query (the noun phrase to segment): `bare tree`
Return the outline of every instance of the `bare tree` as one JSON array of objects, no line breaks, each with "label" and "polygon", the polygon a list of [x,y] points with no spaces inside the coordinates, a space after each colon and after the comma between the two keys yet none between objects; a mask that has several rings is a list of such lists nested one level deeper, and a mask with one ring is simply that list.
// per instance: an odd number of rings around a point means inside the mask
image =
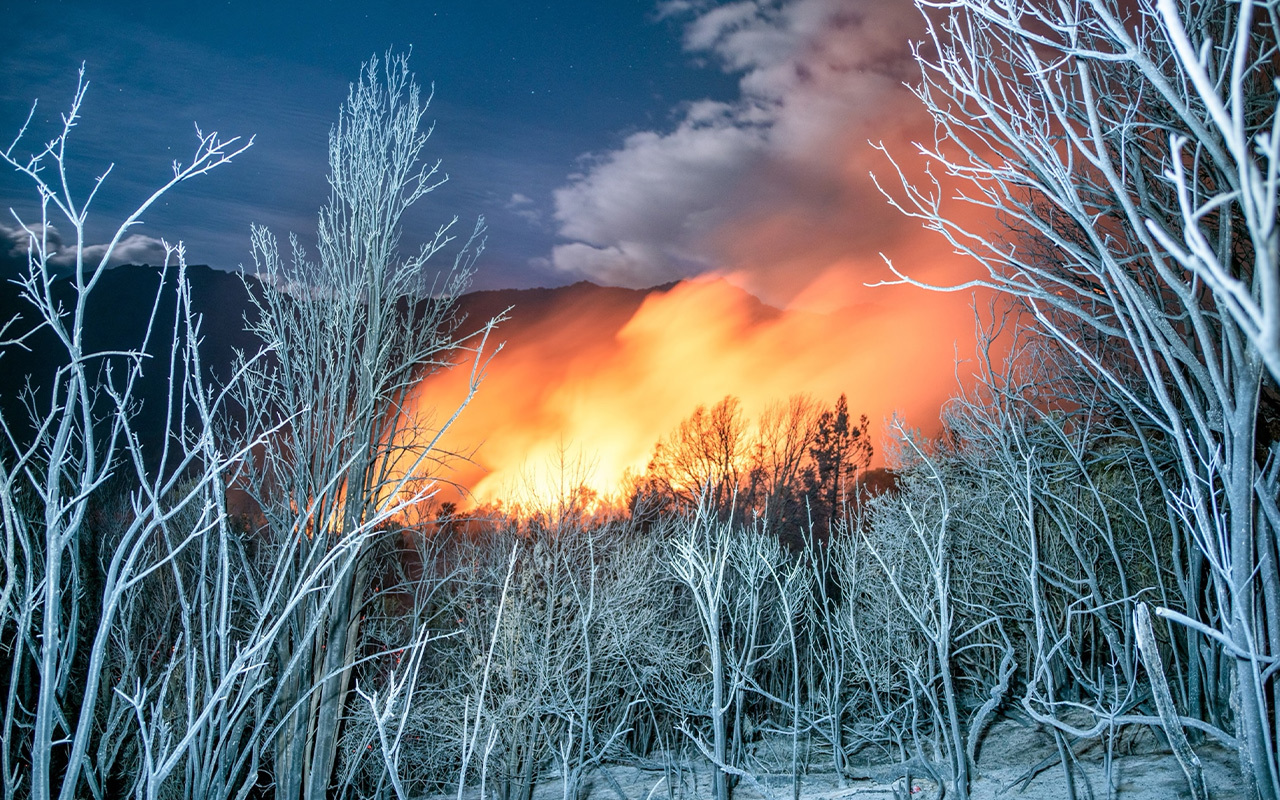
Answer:
[{"label": "bare tree", "polygon": [[832,753],[832,767],[843,788],[847,781],[846,718],[852,711],[855,702],[850,686],[856,668],[846,634],[856,642],[865,629],[853,616],[846,617],[843,611],[851,603],[855,586],[860,586],[859,537],[844,532],[814,550],[808,564],[814,589],[814,614],[809,649],[807,717],[809,727],[828,743]]},{"label": "bare tree", "polygon": [[764,519],[766,527],[782,536],[789,534],[794,544],[800,531],[808,529],[808,512],[804,502],[807,479],[811,478],[810,452],[818,435],[822,412],[818,403],[806,395],[794,395],[786,401],[772,404],[763,411],[756,424],[756,429],[750,449],[750,488],[748,499]]},{"label": "bare tree", "polygon": [[[153,204],[173,187],[230,161],[251,144],[197,131],[198,143],[189,163],[174,162],[173,175],[118,226],[101,252],[86,239],[89,210],[110,168],[81,194],[68,150],[88,84],[83,71],[60,132],[27,157],[19,152],[35,109],[15,138],[0,154],[0,160],[31,180],[41,199],[38,222],[15,217],[28,237],[27,269],[15,281],[33,317],[25,330],[46,329],[54,338],[59,366],[49,386],[28,398],[29,430],[17,420],[0,420],[4,438],[0,472],[0,507],[3,511],[3,587],[0,591],[0,644],[6,655],[0,782],[5,795],[40,798],[105,795],[120,780],[126,790],[150,797],[186,758],[191,741],[206,732],[229,695],[227,682],[216,680],[213,692],[188,695],[188,713],[174,720],[156,698],[196,643],[180,637],[160,658],[162,669],[122,633],[133,623],[151,578],[175,569],[186,551],[227,534],[220,510],[221,473],[239,454],[218,454],[209,435],[217,395],[204,387],[195,346],[199,333],[190,308],[181,246],[168,248],[161,286],[177,284],[174,294],[156,293],[144,339],[129,351],[97,352],[86,344],[86,309],[119,244]],[[155,368],[168,370],[168,437],[151,471],[137,429],[137,385],[150,360],[151,343],[167,344],[173,357]],[[72,303],[59,303],[52,234],[55,222],[73,230]],[[95,524],[90,511],[123,486],[130,499],[108,526]],[[177,308],[174,330],[161,331],[155,322],[167,295]],[[246,781],[253,752],[224,776],[232,783]],[[243,662],[233,668],[233,683],[247,672]],[[3,343],[7,347],[23,344],[20,335]],[[161,742],[153,734],[158,725],[166,728]],[[110,543],[98,550],[97,535]]]},{"label": "bare tree", "polygon": [[[473,335],[459,335],[452,302],[466,286],[483,241],[479,223],[446,271],[433,278],[428,261],[452,240],[450,221],[414,254],[402,258],[399,249],[404,214],[417,200],[440,185],[439,164],[421,160],[431,129],[422,125],[427,106],[402,54],[371,59],[350,91],[329,138],[330,198],[319,214],[317,260],[311,261],[295,237],[291,237],[292,259],[286,263],[271,232],[259,227],[252,232],[256,279],[247,280],[258,314],[250,324],[272,356],[249,371],[240,396],[249,429],[284,426],[239,479],[264,514],[269,535],[293,559],[278,568],[305,575],[329,553],[365,536],[399,509],[434,492],[440,436],[471,397],[482,374],[481,354],[495,319],[481,325]],[[277,797],[323,798],[330,788],[356,653],[360,608],[371,565],[364,556],[337,563],[328,579],[334,591],[288,613],[290,632],[275,651],[278,684],[272,698],[276,725],[273,759]],[[411,393],[424,375],[474,355],[467,397],[443,419],[431,419],[416,405]],[[306,543],[290,551],[285,543]]]},{"label": "bare tree", "polygon": [[571,625],[565,642],[548,665],[553,677],[552,701],[546,710],[559,722],[556,749],[566,800],[576,800],[589,790],[584,781],[589,770],[602,769],[604,760],[622,754],[626,735],[631,732],[661,662],[669,656],[668,607],[660,600],[667,577],[662,570],[652,568],[662,559],[662,542],[657,536],[637,537],[617,524],[594,531],[586,529],[560,533],[557,549],[563,575],[557,614]]},{"label": "bare tree", "polygon": [[[745,741],[748,727],[754,727],[747,706],[754,696],[797,709],[799,705],[764,690],[772,660],[795,643],[794,618],[782,618],[796,608],[802,571],[797,567],[783,565],[787,557],[775,537],[756,528],[738,528],[716,520],[714,512],[702,509],[695,518],[684,523],[682,532],[671,541],[667,565],[686,589],[699,624],[711,686],[709,704],[696,712],[709,719],[712,737],[709,745],[682,721],[682,730],[713,765],[713,797],[727,800],[737,779],[755,780],[745,768]],[[784,604],[779,593],[790,593]],[[799,690],[793,682],[785,691]]]},{"label": "bare tree", "polygon": [[[1186,554],[1190,568],[1207,565],[1212,584],[1181,619],[1189,653],[1213,646],[1231,663],[1238,706],[1232,715],[1241,766],[1254,797],[1280,798],[1274,663],[1280,638],[1276,444],[1258,424],[1268,375],[1275,380],[1277,271],[1277,89],[1274,79],[1279,11],[1274,3],[1087,0],[1058,3],[917,0],[927,25],[927,45],[916,49],[924,79],[917,93],[934,119],[937,140],[920,148],[936,176],[931,186],[917,187],[904,177],[897,205],[976,260],[983,277],[944,289],[990,288],[1016,296],[1043,330],[1063,346],[1133,421],[1140,447],[1151,455],[1167,442],[1177,466],[1165,499],[1196,552]],[[1002,235],[960,221],[946,197],[993,214],[1008,228]],[[894,269],[900,281],[923,284]]]},{"label": "bare tree", "polygon": [[907,671],[920,696],[928,701],[927,715],[936,722],[947,761],[947,769],[958,797],[968,800],[971,767],[964,745],[965,740],[955,661],[958,642],[962,637],[952,584],[956,566],[952,489],[936,465],[911,438],[900,420],[894,420],[890,428],[912,454],[917,467],[897,497],[884,498],[873,506],[871,523],[862,533],[869,552],[886,576],[893,597],[884,600],[905,614],[929,646],[927,664],[916,664]]},{"label": "bare tree", "polygon": [[707,502],[716,513],[726,514],[734,504],[744,475],[748,453],[747,430],[742,414],[740,401],[735,397],[727,396],[709,409],[701,405],[672,432],[659,443],[648,469],[650,479],[683,510],[692,510]]}]

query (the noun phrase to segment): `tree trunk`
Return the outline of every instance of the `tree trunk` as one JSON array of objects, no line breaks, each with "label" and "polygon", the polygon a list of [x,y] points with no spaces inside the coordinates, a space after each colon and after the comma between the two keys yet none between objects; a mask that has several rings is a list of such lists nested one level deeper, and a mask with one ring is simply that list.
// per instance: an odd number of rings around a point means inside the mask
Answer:
[{"label": "tree trunk", "polygon": [[314,719],[314,742],[310,758],[305,798],[309,800],[325,800],[332,778],[351,676],[350,666],[359,626],[352,615],[363,595],[358,580],[368,572],[363,558],[350,565],[337,577],[337,587],[324,631],[321,681],[318,706]]}]

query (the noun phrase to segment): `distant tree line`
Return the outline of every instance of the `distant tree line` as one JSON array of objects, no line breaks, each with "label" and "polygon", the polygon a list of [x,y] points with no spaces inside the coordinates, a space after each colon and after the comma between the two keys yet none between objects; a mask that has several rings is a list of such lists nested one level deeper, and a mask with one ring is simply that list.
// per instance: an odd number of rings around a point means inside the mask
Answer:
[{"label": "distant tree line", "polygon": [[709,408],[700,406],[657,444],[647,468],[637,480],[629,501],[630,512],[644,517],[693,512],[699,508],[735,522],[759,521],[793,549],[805,545],[810,532],[826,538],[841,511],[858,497],[860,479],[869,467],[873,453],[866,416],[852,420],[844,394],[828,409],[805,394],[769,405],[754,424],[747,423],[737,397],[728,396]]}]

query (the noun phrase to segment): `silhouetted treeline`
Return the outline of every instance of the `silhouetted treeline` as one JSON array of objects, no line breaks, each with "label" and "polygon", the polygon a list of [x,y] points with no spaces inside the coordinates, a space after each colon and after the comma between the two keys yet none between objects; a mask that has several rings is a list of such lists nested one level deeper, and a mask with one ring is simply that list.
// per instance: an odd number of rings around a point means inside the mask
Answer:
[{"label": "silhouetted treeline", "polygon": [[798,548],[815,536],[824,539],[830,535],[834,520],[866,491],[862,480],[874,455],[865,414],[855,421],[850,414],[846,396],[842,394],[828,407],[804,394],[769,405],[756,420],[746,420],[737,397],[727,396],[711,407],[698,406],[677,428],[657,442],[651,461],[636,483],[628,504],[632,513],[644,518],[699,509],[738,523],[760,523],[791,548]]}]

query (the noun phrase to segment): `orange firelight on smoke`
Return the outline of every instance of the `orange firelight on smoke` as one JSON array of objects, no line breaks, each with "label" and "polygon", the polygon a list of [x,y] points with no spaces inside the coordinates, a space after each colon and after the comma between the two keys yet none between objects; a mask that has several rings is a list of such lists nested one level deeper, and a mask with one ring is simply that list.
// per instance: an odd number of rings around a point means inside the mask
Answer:
[{"label": "orange firelight on smoke", "polygon": [[[627,475],[644,471],[656,443],[699,405],[712,405],[728,394],[740,398],[745,419],[752,421],[770,404],[804,392],[827,404],[846,393],[852,414],[866,414],[874,427],[896,411],[926,431],[936,430],[940,403],[955,390],[955,341],[973,332],[968,297],[934,294],[910,287],[868,287],[846,280],[850,270],[838,266],[797,294],[787,308],[772,308],[724,278],[703,278],[644,293],[579,285],[563,290],[501,293],[512,301],[511,320],[498,334],[507,344],[491,363],[481,389],[444,438],[444,448],[471,455],[443,477],[470,491],[464,503],[549,504],[581,484],[604,498],[619,497]],[[450,408],[465,392],[466,371],[463,367],[424,380],[412,399],[417,410]]]}]

